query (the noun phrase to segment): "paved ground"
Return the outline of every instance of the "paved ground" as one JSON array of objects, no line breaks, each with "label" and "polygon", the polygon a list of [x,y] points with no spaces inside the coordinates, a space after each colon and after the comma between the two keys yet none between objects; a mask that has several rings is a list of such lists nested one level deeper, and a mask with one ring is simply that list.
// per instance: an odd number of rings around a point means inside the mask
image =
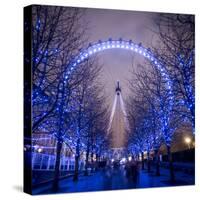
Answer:
[{"label": "paved ground", "polygon": [[[169,173],[167,169],[161,168],[161,176],[157,177],[154,171],[148,174],[146,170],[140,170],[138,175],[137,181],[133,181],[130,177],[129,180],[126,176],[125,170],[121,167],[117,169],[98,170],[100,171],[95,172],[88,176],[80,175],[79,180],[76,182],[73,181],[71,177],[59,181],[59,189],[58,193],[76,192],[97,191],[106,190],[129,189],[138,188],[161,187],[171,186],[188,185],[194,185],[194,177],[185,173],[181,172],[175,172],[176,178],[176,182],[172,184],[169,181]],[[33,193],[36,194],[43,194],[52,193],[51,188],[51,183],[47,184],[34,190]]]}]

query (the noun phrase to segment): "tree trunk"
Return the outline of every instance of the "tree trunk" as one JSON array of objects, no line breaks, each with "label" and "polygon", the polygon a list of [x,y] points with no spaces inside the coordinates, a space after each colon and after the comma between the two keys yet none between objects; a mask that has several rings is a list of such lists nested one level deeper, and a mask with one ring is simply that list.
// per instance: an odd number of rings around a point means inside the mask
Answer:
[{"label": "tree trunk", "polygon": [[86,155],[85,168],[85,170],[84,175],[87,176],[88,176],[88,166],[89,152],[89,142],[88,142]]},{"label": "tree trunk", "polygon": [[[94,170],[94,158],[93,160],[94,154],[94,137],[92,134],[91,141],[91,172],[95,171]],[[93,132],[92,131],[92,133],[93,133]]]},{"label": "tree trunk", "polygon": [[62,92],[62,96],[61,103],[59,109],[59,124],[58,137],[59,135],[56,147],[56,155],[55,172],[53,184],[53,190],[56,191],[58,190],[59,183],[60,169],[60,160],[62,147],[63,141],[61,139],[63,124],[63,113],[64,97],[64,92],[65,90],[63,86]]},{"label": "tree trunk", "polygon": [[96,157],[95,166],[95,171],[98,171],[99,167],[99,155],[100,154],[96,153]]},{"label": "tree trunk", "polygon": [[75,167],[73,180],[76,181],[78,180],[79,167],[79,163],[80,151],[80,138],[79,140],[78,138],[76,147],[75,162]]},{"label": "tree trunk", "polygon": [[62,142],[59,142],[58,140],[56,147],[56,158],[55,167],[55,171],[53,185],[53,190],[56,191],[58,190],[59,183],[60,167],[60,159],[62,147]]},{"label": "tree trunk", "polygon": [[149,173],[151,170],[150,156],[149,150],[147,153],[147,169]]},{"label": "tree trunk", "polygon": [[144,152],[141,153],[142,157],[142,170],[144,170]]},{"label": "tree trunk", "polygon": [[155,153],[156,163],[156,176],[160,176],[160,164],[159,153],[158,149],[155,149]]},{"label": "tree trunk", "polygon": [[92,166],[91,172],[95,171],[94,170],[94,162],[93,157],[94,155],[93,150],[92,148],[91,157],[91,168]]},{"label": "tree trunk", "polygon": [[173,182],[175,181],[175,177],[174,173],[173,162],[171,151],[171,148],[168,144],[167,148],[168,160],[169,164],[170,176],[170,181]]},{"label": "tree trunk", "polygon": [[99,162],[99,155],[100,154],[96,153],[96,161]]}]

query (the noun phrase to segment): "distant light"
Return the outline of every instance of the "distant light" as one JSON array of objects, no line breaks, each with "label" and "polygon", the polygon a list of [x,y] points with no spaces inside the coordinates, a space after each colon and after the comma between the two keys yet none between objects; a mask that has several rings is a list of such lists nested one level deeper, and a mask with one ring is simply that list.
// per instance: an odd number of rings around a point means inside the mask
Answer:
[{"label": "distant light", "polygon": [[184,139],[186,144],[190,144],[191,142],[191,138],[189,137],[185,137],[185,139]]},{"label": "distant light", "polygon": [[126,160],[125,156],[124,159],[123,157],[121,161],[123,162],[127,161]]},{"label": "distant light", "polygon": [[129,155],[128,160],[131,161],[132,159],[131,155],[130,157]]},{"label": "distant light", "polygon": [[111,162],[114,162],[114,159],[111,159]]},{"label": "distant light", "polygon": [[38,153],[40,153],[42,152],[42,148],[38,148],[37,152],[38,150]]}]

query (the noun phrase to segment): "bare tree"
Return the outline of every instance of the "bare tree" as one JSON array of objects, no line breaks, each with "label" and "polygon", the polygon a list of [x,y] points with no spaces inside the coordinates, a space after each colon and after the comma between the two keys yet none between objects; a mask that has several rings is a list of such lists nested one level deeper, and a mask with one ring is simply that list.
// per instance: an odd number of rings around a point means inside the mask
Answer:
[{"label": "bare tree", "polygon": [[194,60],[195,52],[195,34],[194,15],[183,15],[175,14],[177,15],[167,14],[161,14],[159,18],[156,22],[158,29],[157,35],[159,36],[159,43],[158,47],[154,49],[156,52],[158,57],[165,66],[171,79],[173,82],[173,90],[176,102],[176,113],[177,111],[184,124],[185,121],[189,121],[191,123],[194,133],[195,121],[195,87],[194,89],[195,81],[195,76],[194,78],[195,68]]},{"label": "bare tree", "polygon": [[33,9],[32,34],[33,38],[32,51],[32,68],[33,90],[32,94],[33,108],[33,126],[32,124],[33,131],[37,129],[42,122],[54,112],[58,104],[59,98],[59,92],[63,82],[64,82],[64,74],[69,66],[72,59],[83,46],[85,40],[84,35],[85,31],[85,27],[80,26],[80,20],[83,14],[82,10],[75,8],[67,8],[52,6],[41,6],[33,6],[32,11]]},{"label": "bare tree", "polygon": [[[131,126],[136,128],[132,128],[133,132],[132,137],[135,137],[134,133],[137,132],[137,138],[138,138],[141,133],[142,137],[142,141],[137,139],[135,139],[141,142],[143,150],[146,150],[148,155],[148,162],[149,164],[149,151],[154,150],[156,157],[156,162],[157,166],[156,170],[156,174],[159,175],[159,159],[158,150],[163,141],[166,145],[168,150],[168,154],[170,163],[170,168],[171,180],[174,180],[173,165],[172,166],[171,153],[170,148],[174,133],[178,126],[178,122],[177,117],[173,111],[175,106],[172,102],[172,94],[167,87],[168,83],[163,76],[162,72],[155,66],[150,64],[144,67],[140,65],[137,72],[134,72],[132,81],[130,81],[130,89],[132,92],[132,101],[130,101],[128,105],[134,105],[134,108],[138,108],[133,110],[133,109],[128,112],[133,112],[138,111],[134,118],[135,120],[135,124]],[[150,171],[150,165],[148,164],[148,171]],[[130,113],[129,116],[134,115],[134,113]],[[138,142],[135,143],[138,145]]]},{"label": "bare tree", "polygon": [[[85,35],[87,28],[80,24],[80,20],[84,13],[84,9],[45,6],[33,6],[33,20],[32,24],[33,46],[32,52],[33,56],[33,64],[32,68],[33,78],[33,94],[32,98],[33,104],[33,131],[39,131],[47,128],[48,132],[53,135],[57,139],[56,152],[55,177],[53,187],[56,190],[58,186],[60,161],[60,158],[63,142],[68,143],[65,139],[70,137],[66,133],[66,131],[71,132],[69,130],[72,123],[72,119],[69,112],[71,108],[72,97],[73,92],[80,86],[80,82],[85,78],[82,70],[77,70],[71,76],[66,78],[66,73],[69,69],[71,63],[75,56],[79,52],[79,48],[83,48],[86,40]],[[79,68],[85,65],[85,63],[82,63]]]}]

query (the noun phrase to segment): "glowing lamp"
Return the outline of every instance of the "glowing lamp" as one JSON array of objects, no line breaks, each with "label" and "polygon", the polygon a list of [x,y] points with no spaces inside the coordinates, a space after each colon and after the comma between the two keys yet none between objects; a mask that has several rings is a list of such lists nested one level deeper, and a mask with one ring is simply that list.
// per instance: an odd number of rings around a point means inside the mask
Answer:
[{"label": "glowing lamp", "polygon": [[190,144],[191,142],[191,138],[189,137],[185,137],[185,142],[186,144]]}]

